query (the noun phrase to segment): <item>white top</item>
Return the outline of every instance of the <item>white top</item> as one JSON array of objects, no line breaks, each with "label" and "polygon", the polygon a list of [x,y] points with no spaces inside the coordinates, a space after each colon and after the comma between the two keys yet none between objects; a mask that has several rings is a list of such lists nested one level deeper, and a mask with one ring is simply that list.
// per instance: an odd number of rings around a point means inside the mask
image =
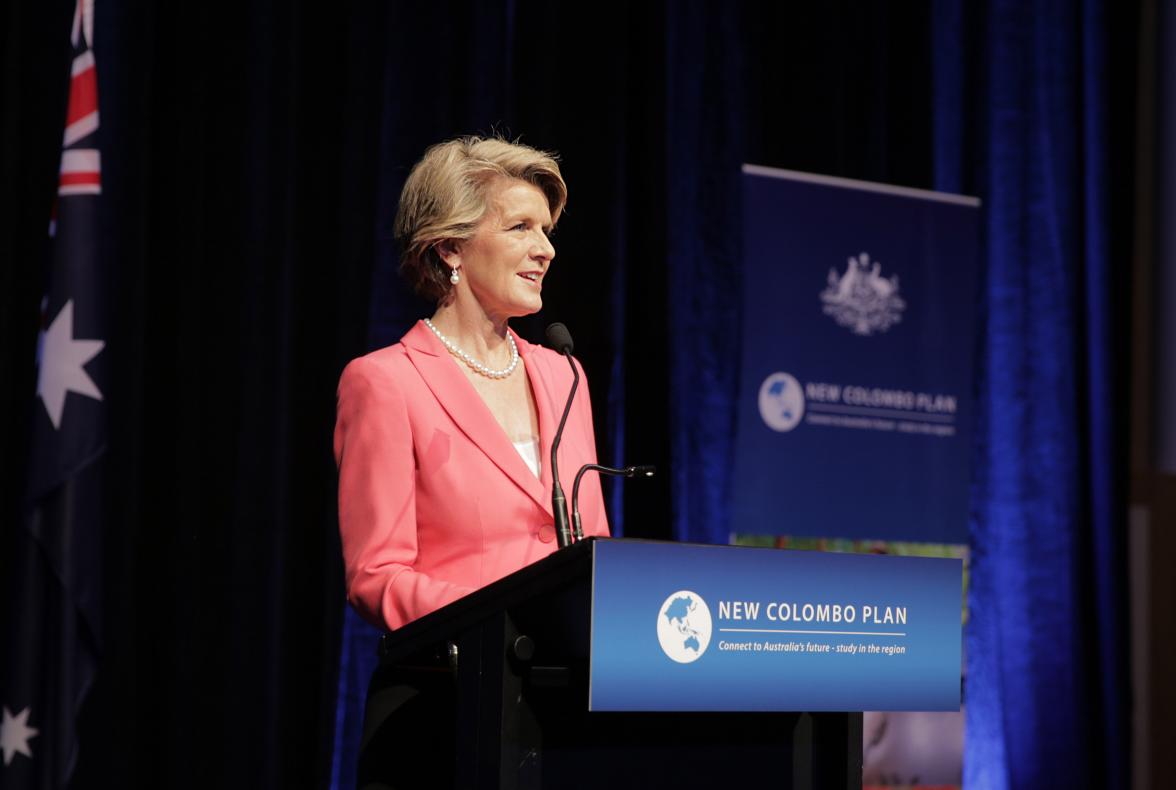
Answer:
[{"label": "white top", "polygon": [[538,437],[533,437],[527,440],[514,442],[512,443],[524,461],[537,478],[541,477],[540,446]]}]

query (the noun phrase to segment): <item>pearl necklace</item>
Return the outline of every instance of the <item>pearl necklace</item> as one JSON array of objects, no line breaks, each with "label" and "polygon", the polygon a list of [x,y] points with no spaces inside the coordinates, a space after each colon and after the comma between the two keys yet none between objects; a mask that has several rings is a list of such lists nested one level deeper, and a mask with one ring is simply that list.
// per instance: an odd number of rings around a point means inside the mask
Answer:
[{"label": "pearl necklace", "polygon": [[492,369],[481,363],[459,348],[455,343],[436,328],[429,318],[424,318],[423,322],[437,337],[451,353],[463,361],[474,371],[492,379],[503,379],[511,375],[517,366],[520,359],[516,344],[511,333],[507,331],[507,337],[511,350],[511,360],[508,366],[499,370]]}]

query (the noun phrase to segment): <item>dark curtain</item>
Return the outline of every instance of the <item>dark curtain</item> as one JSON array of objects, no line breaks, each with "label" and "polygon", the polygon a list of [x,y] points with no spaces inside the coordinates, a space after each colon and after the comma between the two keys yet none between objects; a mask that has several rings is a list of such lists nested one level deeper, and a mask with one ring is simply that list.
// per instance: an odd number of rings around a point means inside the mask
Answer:
[{"label": "dark curtain", "polygon": [[[1065,8],[980,11],[967,4],[598,4],[522,2],[153,4],[98,0],[96,53],[109,151],[103,164],[113,259],[109,469],[106,549],[106,652],[84,722],[79,786],[322,787],[330,781],[342,609],[331,452],[335,382],[347,359],[395,339],[424,309],[396,281],[389,228],[400,183],[427,144],[456,134],[498,131],[561,152],[571,195],[542,315],[518,327],[536,341],[548,320],[568,323],[589,376],[602,458],[657,464],[665,474],[609,493],[613,524],[631,536],[726,540],[730,406],[738,348],[738,164],[742,161],[908,185],[979,191],[1028,183],[1035,137],[1010,138],[1007,177],[989,168],[997,84],[1026,90],[1072,81],[1065,117],[1094,132],[1101,122],[1085,115],[1110,79],[1129,86],[1113,47],[1079,70],[1073,60],[1102,41],[1097,23]],[[1092,505],[1083,492],[1103,479],[1106,453],[1117,453],[1113,425],[1070,447],[1074,457],[1031,483],[1067,480],[1048,545],[1063,547],[1034,578],[1052,588],[1071,653],[974,672],[994,703],[968,722],[990,748],[970,747],[972,777],[1003,777],[1009,787],[1114,769],[1123,744],[1112,737],[1123,701],[1097,680],[1122,657],[1104,629],[1088,646],[1107,653],[1076,656],[1079,602],[1111,609],[1121,565],[1114,538],[1115,489]],[[0,504],[6,524],[19,508],[47,219],[60,144],[72,2],[5,5],[0,103],[0,285],[2,385]],[[1045,128],[1074,147],[1057,166],[1073,179],[1058,216],[1111,217],[1098,229],[1070,223],[1055,259],[1065,291],[1029,290],[1069,306],[1020,353],[1055,354],[1071,361],[1069,426],[1084,436],[1087,417],[1105,413],[1106,392],[1089,386],[1116,325],[1083,318],[1116,279],[1088,262],[1107,259],[1120,209],[1099,194],[1119,195],[1110,137]],[[1037,592],[977,582],[977,612],[999,599],[1019,606],[988,623],[1008,659],[1028,632],[1007,629]],[[1016,709],[1015,695],[1060,667],[1058,685],[1098,708]],[[1006,41],[1045,58],[1062,40],[1065,71],[1043,67],[1032,82],[992,46]],[[1029,277],[1044,252],[1015,246],[1005,263],[1016,277]],[[1008,531],[978,536],[1027,564],[1033,542],[1008,545]],[[954,35],[960,59],[945,65],[936,45]],[[1104,182],[1092,183],[1085,164],[1101,157]],[[1072,729],[1050,730],[1065,709],[1075,715]],[[995,469],[1026,453],[1031,433]],[[1037,319],[1030,303],[1018,303],[1017,316]]]},{"label": "dark curtain", "polygon": [[[330,760],[340,590],[330,439],[337,373],[366,337],[381,82],[383,10],[372,4],[341,10],[311,3],[200,4],[188,6],[98,0],[94,43],[105,146],[102,232],[111,258],[111,330],[106,342],[110,431],[106,489],[104,649],[97,683],[83,711],[76,787],[246,787],[323,786]],[[33,406],[33,356],[45,263],[42,253],[61,143],[72,1],[5,5],[3,99],[4,227],[3,350],[4,528],[21,505],[19,479],[28,456],[25,416]]]},{"label": "dark curtain", "polygon": [[340,589],[330,446],[335,380],[345,359],[364,342],[372,235],[381,72],[383,9],[375,4],[337,8],[312,2],[209,5],[99,3],[96,55],[106,68],[101,85],[105,127],[112,142],[106,166],[112,232],[117,241],[113,312],[110,469],[109,602],[112,612],[104,674],[90,708],[95,735],[89,755],[83,740],[83,779],[94,786],[242,787],[322,786],[329,763]]},{"label": "dark curtain", "polygon": [[935,71],[944,75],[936,105],[937,179],[945,189],[962,184],[986,201],[986,269],[972,524],[972,556],[967,643],[967,738],[965,779],[972,787],[1011,788],[1050,786],[1128,787],[1129,783],[1129,679],[1126,584],[1126,315],[1124,307],[1131,247],[1135,41],[1138,9],[1091,0],[1073,3],[969,2],[937,2]]}]

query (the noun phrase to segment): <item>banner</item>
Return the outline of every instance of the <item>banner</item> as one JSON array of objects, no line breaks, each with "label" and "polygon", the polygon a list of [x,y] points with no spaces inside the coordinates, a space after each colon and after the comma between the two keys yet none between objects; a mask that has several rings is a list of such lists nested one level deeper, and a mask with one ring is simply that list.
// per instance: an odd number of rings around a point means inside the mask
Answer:
[{"label": "banner", "polygon": [[737,534],[787,534],[950,543],[966,543],[977,283],[978,201],[973,198],[744,165],[744,267],[742,352],[734,466],[733,532]]}]

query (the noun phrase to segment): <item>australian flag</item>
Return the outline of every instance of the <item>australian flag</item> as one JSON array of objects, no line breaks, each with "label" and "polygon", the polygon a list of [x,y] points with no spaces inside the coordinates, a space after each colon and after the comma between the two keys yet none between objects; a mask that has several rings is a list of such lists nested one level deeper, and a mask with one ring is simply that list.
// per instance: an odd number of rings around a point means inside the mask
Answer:
[{"label": "australian flag", "polygon": [[93,41],[94,0],[78,0],[70,33],[73,57],[56,205],[50,224],[52,254],[42,306],[42,324],[37,350],[38,377],[34,403],[26,516],[20,523],[4,525],[3,545],[11,549],[7,564],[10,569],[0,587],[0,788],[62,788],[68,784],[79,755],[78,721],[80,710],[95,680],[100,646],[101,478],[106,443],[105,282],[99,252],[98,216],[102,198],[97,75]]}]

